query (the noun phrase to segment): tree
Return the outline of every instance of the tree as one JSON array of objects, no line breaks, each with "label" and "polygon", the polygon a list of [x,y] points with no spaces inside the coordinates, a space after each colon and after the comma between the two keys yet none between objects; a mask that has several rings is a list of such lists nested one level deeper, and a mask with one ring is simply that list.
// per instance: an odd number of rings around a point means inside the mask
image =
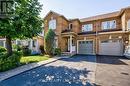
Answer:
[{"label": "tree", "polygon": [[39,0],[14,0],[15,3],[14,10],[15,8],[14,12],[11,17],[5,19],[1,19],[0,22],[0,36],[5,37],[6,37],[6,44],[7,48],[7,52],[10,56],[12,53],[12,45],[11,41],[12,39],[21,38],[31,38],[38,35],[41,31],[42,29],[41,25],[42,27],[42,21],[40,17],[39,18],[39,14],[41,10],[42,4],[41,6],[39,2],[37,1]]},{"label": "tree", "polygon": [[54,47],[53,49],[54,44],[54,40],[55,34],[53,30],[51,29],[50,28],[46,34],[45,33],[44,42],[44,47],[46,54],[47,54],[51,56],[53,53]]}]

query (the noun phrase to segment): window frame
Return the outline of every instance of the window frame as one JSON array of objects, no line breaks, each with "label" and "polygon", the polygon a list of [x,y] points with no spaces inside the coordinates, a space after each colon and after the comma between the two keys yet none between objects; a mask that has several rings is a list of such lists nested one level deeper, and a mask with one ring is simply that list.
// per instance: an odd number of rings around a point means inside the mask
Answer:
[{"label": "window frame", "polygon": [[[89,24],[84,24],[84,25],[82,25],[82,32],[89,32],[89,31],[93,31],[93,24],[92,23],[89,23]],[[91,26],[89,27],[90,24]],[[91,27],[91,28],[90,28]],[[86,29],[87,28],[87,29]]]},{"label": "window frame", "polygon": [[73,28],[73,24],[71,22],[69,25],[69,29],[72,29]]},{"label": "window frame", "polygon": [[101,26],[102,30],[107,30],[116,29],[116,20],[111,20],[109,21],[104,21],[100,24],[103,24]]},{"label": "window frame", "polygon": [[127,30],[130,30],[130,18],[127,22]]},{"label": "window frame", "polygon": [[52,30],[56,29],[56,24],[57,26],[56,22],[57,23],[56,19],[51,19],[48,24],[50,25],[48,25],[49,29],[54,29]]}]

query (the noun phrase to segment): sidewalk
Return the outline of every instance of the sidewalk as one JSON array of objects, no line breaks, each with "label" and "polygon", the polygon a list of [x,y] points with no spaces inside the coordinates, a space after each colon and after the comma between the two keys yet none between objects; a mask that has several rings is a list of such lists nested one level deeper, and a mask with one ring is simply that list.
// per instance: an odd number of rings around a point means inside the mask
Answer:
[{"label": "sidewalk", "polygon": [[64,56],[66,57],[55,57],[51,58],[48,60],[42,61],[37,63],[33,63],[21,66],[11,70],[4,72],[0,73],[0,82],[11,77],[21,73],[29,70],[40,66],[43,65],[45,65],[56,61],[62,58],[68,58],[68,56]]}]

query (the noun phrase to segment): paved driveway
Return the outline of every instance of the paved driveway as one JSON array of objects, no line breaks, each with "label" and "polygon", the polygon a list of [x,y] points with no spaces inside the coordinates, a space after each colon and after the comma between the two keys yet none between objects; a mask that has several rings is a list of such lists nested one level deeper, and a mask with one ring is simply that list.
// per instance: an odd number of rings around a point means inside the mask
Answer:
[{"label": "paved driveway", "polygon": [[16,76],[10,78],[1,82],[0,81],[0,86],[91,86],[92,84],[95,80],[95,72],[96,64],[95,66],[96,56],[84,56],[78,55],[71,58],[66,58],[58,60],[54,62],[50,63],[47,64],[31,70],[27,71]]},{"label": "paved driveway", "polygon": [[126,57],[122,57],[106,56],[97,56],[97,61],[96,76],[96,85],[99,86],[130,86],[130,60],[125,58]]}]

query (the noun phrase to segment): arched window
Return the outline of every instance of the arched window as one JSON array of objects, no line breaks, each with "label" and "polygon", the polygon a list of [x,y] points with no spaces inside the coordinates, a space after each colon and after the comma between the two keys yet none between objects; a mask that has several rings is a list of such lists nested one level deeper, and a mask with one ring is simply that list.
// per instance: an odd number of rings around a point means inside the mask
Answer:
[{"label": "arched window", "polygon": [[127,23],[127,29],[130,30],[130,18]]},{"label": "arched window", "polygon": [[49,22],[49,29],[56,29],[56,18],[55,20],[52,16],[51,19]]},{"label": "arched window", "polygon": [[69,29],[72,29],[73,28],[73,24],[71,22],[69,25]]}]

